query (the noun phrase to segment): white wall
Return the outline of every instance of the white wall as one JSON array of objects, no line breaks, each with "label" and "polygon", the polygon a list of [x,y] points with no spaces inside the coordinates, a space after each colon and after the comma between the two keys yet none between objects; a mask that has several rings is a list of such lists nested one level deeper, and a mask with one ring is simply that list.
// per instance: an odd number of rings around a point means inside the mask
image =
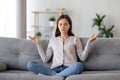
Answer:
[{"label": "white wall", "polygon": [[[92,26],[92,20],[95,16],[96,13],[105,14],[106,16],[105,20],[105,24],[109,26],[110,25],[115,24],[115,27],[113,31],[114,31],[114,36],[116,37],[120,37],[119,30],[120,32],[120,0],[27,0],[27,27],[29,28],[28,30],[32,30],[33,28],[31,29],[31,25],[33,25],[33,13],[32,15],[31,11],[38,10],[43,10],[45,8],[49,8],[54,9],[61,8],[61,7],[66,9],[66,13],[70,16],[73,22],[73,32],[78,36],[84,37],[88,37],[92,34],[97,33],[97,28],[93,27],[95,28],[90,27]],[[42,20],[40,22],[46,23],[44,22],[43,22],[45,18],[42,18]]]}]

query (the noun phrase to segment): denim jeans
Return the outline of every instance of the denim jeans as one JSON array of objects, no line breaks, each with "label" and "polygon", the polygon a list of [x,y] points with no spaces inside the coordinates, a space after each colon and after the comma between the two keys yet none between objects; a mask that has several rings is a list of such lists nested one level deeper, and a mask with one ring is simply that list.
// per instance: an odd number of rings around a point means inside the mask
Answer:
[{"label": "denim jeans", "polygon": [[42,74],[50,76],[57,75],[58,76],[65,77],[75,74],[80,74],[83,70],[83,64],[80,62],[76,62],[74,63],[70,66],[66,66],[62,65],[56,68],[52,69],[47,68],[41,64],[38,63],[34,61],[29,61],[27,65],[28,70],[33,72],[37,74],[41,73]]}]

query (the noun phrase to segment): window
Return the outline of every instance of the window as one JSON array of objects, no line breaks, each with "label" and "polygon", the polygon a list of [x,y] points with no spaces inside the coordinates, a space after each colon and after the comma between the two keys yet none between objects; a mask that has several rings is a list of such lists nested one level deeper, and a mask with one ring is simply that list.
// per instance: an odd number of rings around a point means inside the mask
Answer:
[{"label": "window", "polygon": [[17,37],[17,33],[16,30],[17,32],[16,24],[17,20],[16,22],[16,0],[1,0],[0,3],[0,37]]}]

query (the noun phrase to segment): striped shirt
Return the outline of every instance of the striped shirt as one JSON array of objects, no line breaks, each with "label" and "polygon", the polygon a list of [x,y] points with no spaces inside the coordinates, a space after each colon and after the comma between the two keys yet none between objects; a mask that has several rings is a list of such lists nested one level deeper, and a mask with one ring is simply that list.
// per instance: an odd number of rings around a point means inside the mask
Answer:
[{"label": "striped shirt", "polygon": [[77,61],[77,55],[81,61],[85,61],[88,55],[88,47],[89,43],[88,41],[83,51],[83,47],[82,44],[79,38],[74,36],[69,36],[64,43],[63,45],[63,39],[60,37],[55,37],[50,39],[46,52],[46,54],[44,51],[41,45],[37,45],[38,51],[39,51],[39,55],[40,55],[42,60],[44,61],[42,62],[46,62],[50,60],[53,55],[53,61],[51,67],[51,69],[55,68],[61,65],[69,66]]}]

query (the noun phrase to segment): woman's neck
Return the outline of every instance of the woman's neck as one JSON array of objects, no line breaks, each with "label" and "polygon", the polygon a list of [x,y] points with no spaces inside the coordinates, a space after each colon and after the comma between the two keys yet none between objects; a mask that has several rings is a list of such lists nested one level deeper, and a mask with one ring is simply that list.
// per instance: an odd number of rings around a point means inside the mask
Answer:
[{"label": "woman's neck", "polygon": [[64,41],[70,36],[67,34],[61,34],[61,37],[63,40]]}]

